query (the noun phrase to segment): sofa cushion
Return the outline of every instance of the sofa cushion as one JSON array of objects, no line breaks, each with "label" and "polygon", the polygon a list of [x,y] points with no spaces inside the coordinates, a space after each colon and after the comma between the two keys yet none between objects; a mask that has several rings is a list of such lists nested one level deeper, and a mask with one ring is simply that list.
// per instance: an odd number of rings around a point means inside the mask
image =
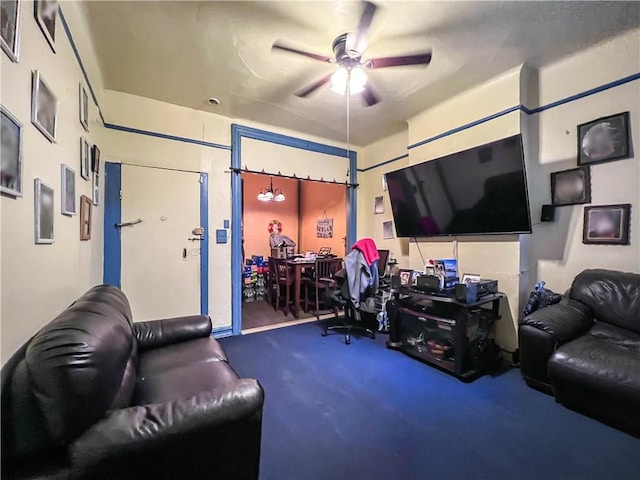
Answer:
[{"label": "sofa cushion", "polygon": [[599,269],[590,269],[582,272],[575,278],[570,291],[570,297],[588,306],[593,312],[596,319],[640,334],[640,275],[638,274]]},{"label": "sofa cushion", "polygon": [[208,391],[225,386],[237,380],[238,376],[228,364],[226,354],[217,340],[211,337],[206,337],[146,351],[140,354],[140,362],[138,372],[138,379],[133,401],[135,405],[141,405],[167,402],[191,397],[203,391]]}]

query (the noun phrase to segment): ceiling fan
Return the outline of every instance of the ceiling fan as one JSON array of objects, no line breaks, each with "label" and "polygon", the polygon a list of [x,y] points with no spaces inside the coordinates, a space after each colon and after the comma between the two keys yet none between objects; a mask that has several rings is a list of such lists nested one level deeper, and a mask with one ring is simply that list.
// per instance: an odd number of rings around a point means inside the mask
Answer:
[{"label": "ceiling fan", "polygon": [[414,65],[427,65],[431,62],[432,51],[402,56],[374,58],[363,61],[362,57],[366,47],[366,36],[377,9],[374,3],[367,1],[363,1],[363,10],[356,31],[342,34],[335,38],[332,44],[334,58],[294,48],[279,40],[273,44],[272,50],[280,50],[304,56],[319,61],[337,64],[338,68],[334,73],[325,76],[308,86],[296,92],[296,96],[304,98],[310,95],[326,84],[331,81],[333,91],[342,94],[348,93],[350,94],[361,93],[366,106],[373,106],[381,100],[368,80],[365,70]]}]

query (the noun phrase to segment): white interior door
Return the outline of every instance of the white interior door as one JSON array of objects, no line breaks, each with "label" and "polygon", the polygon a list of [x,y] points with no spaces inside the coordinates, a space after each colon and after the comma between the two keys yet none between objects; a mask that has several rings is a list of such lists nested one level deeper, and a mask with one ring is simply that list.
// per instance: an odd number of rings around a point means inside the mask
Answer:
[{"label": "white interior door", "polygon": [[121,285],[130,302],[134,320],[139,321],[200,313],[200,242],[188,240],[198,237],[191,232],[200,225],[200,175],[195,173],[122,165],[122,184],[121,217],[123,223],[142,219],[141,223],[121,229]]}]

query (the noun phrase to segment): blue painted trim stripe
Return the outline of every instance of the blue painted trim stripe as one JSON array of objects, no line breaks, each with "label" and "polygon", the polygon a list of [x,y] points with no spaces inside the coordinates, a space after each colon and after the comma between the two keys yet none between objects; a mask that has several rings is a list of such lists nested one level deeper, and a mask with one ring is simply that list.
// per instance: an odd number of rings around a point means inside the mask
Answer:
[{"label": "blue painted trim stripe", "polygon": [[347,188],[347,208],[347,247],[353,245],[357,239],[357,192],[356,188],[357,182],[357,156],[356,152],[349,151],[349,178],[350,184]]},{"label": "blue painted trim stripe", "polygon": [[[299,138],[276,133],[251,127],[244,126],[236,124],[232,124],[232,132],[235,128],[239,133],[240,137],[263,141],[294,148],[341,157],[347,157],[347,150],[342,148],[306,140]],[[352,151],[350,153],[356,153]]]},{"label": "blue painted trim stripe", "polygon": [[[231,173],[231,180],[232,212],[231,235],[231,252],[232,308],[232,335],[238,335],[241,333],[242,311],[242,287],[241,283],[242,267],[242,192],[241,175],[237,173]],[[241,148],[242,130],[236,125],[232,124],[231,128],[232,132],[232,147],[231,164],[232,168],[240,168],[241,158]]]},{"label": "blue painted trim stripe", "polygon": [[61,6],[59,6],[59,16],[69,42],[73,52],[75,56],[84,78],[94,103],[98,109],[99,115],[104,125],[104,118],[96,96],[93,88],[84,65],[79,54],[77,47],[71,33],[67,22],[62,10]]},{"label": "blue painted trim stripe", "polygon": [[523,111],[529,115],[534,114],[560,106],[610,89],[640,79],[640,73],[637,73],[618,80],[590,89],[543,106],[529,109],[523,105],[521,107]]},{"label": "blue painted trim stripe", "polygon": [[444,132],[416,143],[409,145],[406,149],[411,149],[419,147],[445,137],[452,135],[495,119],[516,111],[521,110],[519,105],[504,110],[480,119]]},{"label": "blue painted trim stripe", "polygon": [[217,339],[222,338],[230,337],[230,336],[234,335],[233,330],[230,328],[226,327],[222,327],[222,328],[213,329],[211,333],[211,336]]},{"label": "blue painted trim stripe", "polygon": [[358,169],[359,172],[366,172],[373,169],[392,163],[402,159],[410,157],[408,153],[407,153],[385,161],[378,163],[368,167],[362,169]]},{"label": "blue painted trim stripe", "polygon": [[105,189],[104,232],[103,277],[103,283],[116,286],[120,288],[121,284],[121,243],[120,230],[114,226],[121,222],[121,164],[108,162],[105,162]]},{"label": "blue painted trim stripe", "polygon": [[105,128],[114,130],[143,135],[159,138],[176,141],[209,147],[227,150],[231,150],[230,146],[194,139],[145,130],[122,126],[109,123],[105,123]]},{"label": "blue painted trim stripe", "polygon": [[200,260],[200,306],[202,315],[209,315],[209,309],[208,303],[209,291],[209,220],[208,197],[208,173],[200,173],[200,225],[204,230],[205,234],[201,243]]}]

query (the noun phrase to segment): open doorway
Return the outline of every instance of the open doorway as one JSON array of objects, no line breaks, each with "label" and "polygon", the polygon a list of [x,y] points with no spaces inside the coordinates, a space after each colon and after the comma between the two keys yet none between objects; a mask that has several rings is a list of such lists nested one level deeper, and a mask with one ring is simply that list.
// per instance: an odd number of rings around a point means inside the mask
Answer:
[{"label": "open doorway", "polygon": [[[305,310],[306,278],[311,272],[312,266],[297,269],[299,287],[291,287],[292,304],[283,310],[282,305],[276,310],[276,300],[271,294],[268,262],[272,254],[272,248],[286,242],[288,256],[303,256],[311,253],[328,252],[341,259],[346,253],[347,219],[347,187],[343,184],[300,179],[245,172],[242,176],[243,258],[242,278],[243,290],[242,317],[242,332],[314,319],[315,315]],[[268,201],[269,193],[274,197]]]}]

